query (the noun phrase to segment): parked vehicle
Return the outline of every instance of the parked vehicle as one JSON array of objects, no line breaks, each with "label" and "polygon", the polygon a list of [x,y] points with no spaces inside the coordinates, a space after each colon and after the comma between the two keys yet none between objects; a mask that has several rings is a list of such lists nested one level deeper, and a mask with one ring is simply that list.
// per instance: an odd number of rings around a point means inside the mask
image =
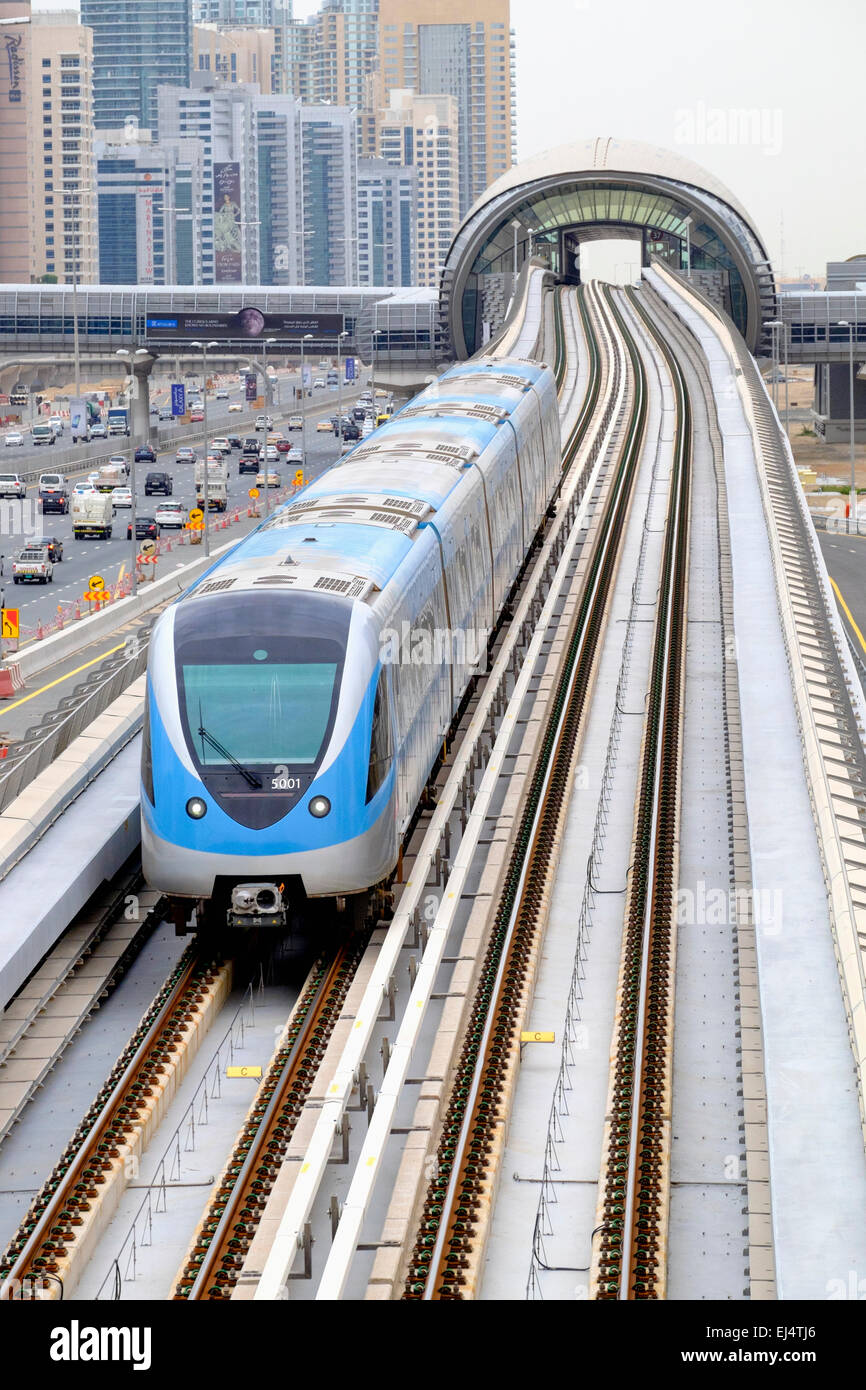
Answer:
[{"label": "parked vehicle", "polygon": [[145,496],[161,493],[165,496],[171,496],[173,491],[173,477],[166,472],[149,472],[146,477],[145,484]]},{"label": "parked vehicle", "polygon": [[26,484],[23,478],[17,473],[0,473],[0,497],[9,497],[24,498],[26,494]]},{"label": "parked vehicle", "polygon": [[79,493],[77,488],[72,497],[72,515],[73,533],[75,540],[91,536],[110,539],[112,535],[112,525],[114,508],[110,493],[93,490]]},{"label": "parked vehicle", "polygon": [[41,544],[24,547],[13,559],[12,570],[14,583],[31,582],[48,583],[53,581],[53,564],[50,558],[48,547]]}]

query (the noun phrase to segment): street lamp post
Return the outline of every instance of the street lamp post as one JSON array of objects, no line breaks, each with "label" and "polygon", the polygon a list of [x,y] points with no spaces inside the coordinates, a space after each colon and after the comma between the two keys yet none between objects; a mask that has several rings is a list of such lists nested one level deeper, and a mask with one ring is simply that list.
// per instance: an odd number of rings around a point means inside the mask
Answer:
[{"label": "street lamp post", "polygon": [[855,434],[854,401],[853,322],[847,321],[838,321],[837,326],[849,328],[849,427],[850,461],[849,530],[851,530],[851,519],[855,517],[855,528],[859,532],[859,523],[856,519],[857,515],[857,499],[855,475]]},{"label": "street lamp post", "polygon": [[516,295],[517,279],[518,232],[520,231],[522,225],[518,219],[513,219],[511,223],[513,231],[513,276],[512,299]]},{"label": "street lamp post", "polygon": [[690,230],[693,219],[690,215],[683,220],[686,236],[686,276],[689,281],[691,277],[691,249]]},{"label": "street lamp post", "polygon": [[[137,502],[134,436],[130,433],[130,444],[128,448],[130,489],[132,498],[131,555],[131,592],[134,597],[137,585],[137,560],[138,556],[136,528],[137,516]],[[134,381],[134,362],[136,357],[145,357],[149,355],[147,349],[139,348],[133,351],[125,349],[119,349],[114,353],[129,364],[130,379]]]},{"label": "street lamp post", "polygon": [[[263,363],[266,411],[269,411],[272,405],[270,384],[268,375],[267,358],[267,347],[277,341],[273,336],[263,340]],[[266,431],[264,476],[265,480],[264,492],[265,496],[265,518],[269,515],[268,468],[267,449],[267,431]]]},{"label": "street lamp post", "polygon": [[777,385],[779,352],[777,334],[782,325],[780,320],[772,320],[765,325],[771,329],[771,397],[778,414],[778,394]]},{"label": "street lamp post", "polygon": [[203,405],[204,459],[203,477],[204,481],[204,552],[206,558],[210,553],[209,536],[209,469],[208,465],[209,451],[207,402],[208,398],[207,388],[208,376],[207,356],[208,350],[219,347],[219,343],[215,341],[204,343],[196,340],[189,345],[194,349],[201,350],[203,357],[203,391],[202,395]]},{"label": "street lamp post", "polygon": [[314,334],[308,333],[301,338],[301,404],[302,426],[302,445],[303,465],[306,469],[306,441],[307,401],[304,372],[305,352],[305,342],[313,340]]},{"label": "street lamp post", "polygon": [[349,335],[347,330],[344,329],[338,336],[337,342],[338,350],[338,438],[339,446],[338,459],[342,457],[343,437],[342,394],[342,379],[343,375],[342,358],[342,353],[343,339]]},{"label": "street lamp post", "polygon": [[372,332],[371,376],[371,392],[374,415],[374,424],[377,418],[376,401],[376,388],[375,384],[376,366],[376,359],[377,337],[385,331],[376,327]]}]

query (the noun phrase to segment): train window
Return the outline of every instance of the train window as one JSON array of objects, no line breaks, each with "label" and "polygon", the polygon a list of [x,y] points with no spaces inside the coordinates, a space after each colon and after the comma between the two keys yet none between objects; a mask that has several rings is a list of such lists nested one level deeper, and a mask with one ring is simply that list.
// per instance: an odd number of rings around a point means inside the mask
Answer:
[{"label": "train window", "polygon": [[375,697],[372,724],[371,743],[366,794],[366,803],[370,802],[387,777],[391,765],[392,751],[386,673],[384,669],[380,671]]},{"label": "train window", "polygon": [[141,753],[141,777],[144,790],[151,804],[155,806],[155,798],[153,778],[150,713],[149,689],[146,685],[144,705]]}]

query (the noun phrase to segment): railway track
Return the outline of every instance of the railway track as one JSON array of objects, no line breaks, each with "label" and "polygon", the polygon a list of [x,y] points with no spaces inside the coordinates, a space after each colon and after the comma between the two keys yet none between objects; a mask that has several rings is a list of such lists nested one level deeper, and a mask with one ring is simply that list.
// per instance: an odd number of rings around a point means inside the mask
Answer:
[{"label": "railway track", "polygon": [[680,767],[685,667],[691,443],[691,409],[681,365],[636,296],[629,292],[630,301],[667,362],[676,395],[676,435],[635,818],[632,863],[629,873],[601,1186],[591,1290],[599,1300],[664,1298],[670,1177],[674,996],[676,943],[675,914],[678,873]]},{"label": "railway track", "polygon": [[646,381],[641,360],[620,315],[615,317],[631,363],[633,383],[621,447],[566,647],[566,651],[505,878],[444,1121],[436,1158],[437,1174],[429,1185],[403,1296],[411,1300],[461,1299],[471,1251],[489,1198],[488,1169],[495,1133],[505,1122],[501,1104],[507,1075],[514,1062],[516,1038],[525,1009],[527,978],[544,924],[547,893],[554,866],[563,817],[568,805],[571,775],[578,750],[609,598],[615,576],[643,439],[647,409]]},{"label": "railway track", "polygon": [[34,1202],[0,1263],[0,1299],[13,1300],[25,1297],[28,1284],[42,1289],[41,1297],[61,1297],[76,1276],[73,1272],[96,1235],[102,1201],[117,1184],[122,1184],[142,1149],[167,1095],[172,1095],[179,1071],[201,1015],[217,1006],[228,991],[232,968],[225,961],[204,958],[195,942],[188,947],[144,1016]]}]

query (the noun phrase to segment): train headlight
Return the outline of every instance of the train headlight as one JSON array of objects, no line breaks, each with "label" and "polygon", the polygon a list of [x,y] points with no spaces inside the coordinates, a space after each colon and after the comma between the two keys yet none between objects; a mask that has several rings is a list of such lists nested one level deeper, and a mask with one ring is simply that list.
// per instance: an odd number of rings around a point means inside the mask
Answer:
[{"label": "train headlight", "polygon": [[317,818],[323,818],[329,814],[331,807],[331,802],[326,796],[320,795],[316,795],[311,800],[309,804],[309,810],[312,815]]},{"label": "train headlight", "polygon": [[198,820],[204,817],[207,812],[207,804],[202,798],[195,796],[188,800],[186,804],[186,812],[193,820]]}]

